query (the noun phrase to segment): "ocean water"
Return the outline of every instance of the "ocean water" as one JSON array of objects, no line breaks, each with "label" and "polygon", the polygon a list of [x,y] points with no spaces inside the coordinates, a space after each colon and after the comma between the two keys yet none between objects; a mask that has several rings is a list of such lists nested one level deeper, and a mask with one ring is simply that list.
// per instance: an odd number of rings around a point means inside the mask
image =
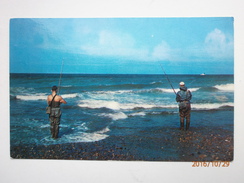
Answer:
[{"label": "ocean water", "polygon": [[[12,146],[25,145],[44,145],[59,144],[81,142],[89,142],[100,141],[110,137],[118,137],[135,136],[135,133],[138,138],[148,136],[152,140],[158,136],[157,130],[162,128],[173,129],[178,129],[179,125],[178,106],[175,100],[175,95],[167,80],[164,75],[81,75],[63,74],[61,82],[60,95],[66,100],[68,104],[62,106],[62,115],[60,127],[59,139],[53,140],[50,134],[50,127],[48,116],[45,112],[47,95],[51,94],[51,87],[59,83],[59,74],[10,74],[10,138]],[[168,75],[168,76],[177,93],[179,82],[184,81],[189,90],[192,92],[192,107],[191,128],[195,129],[204,127],[209,128],[220,128],[233,130],[234,120],[234,75]]]}]

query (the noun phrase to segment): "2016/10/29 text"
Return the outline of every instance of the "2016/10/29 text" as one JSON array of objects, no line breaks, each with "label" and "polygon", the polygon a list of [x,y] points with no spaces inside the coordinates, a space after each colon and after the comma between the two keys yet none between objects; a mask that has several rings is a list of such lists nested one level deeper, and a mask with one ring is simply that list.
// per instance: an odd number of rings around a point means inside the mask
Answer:
[{"label": "2016/10/29 text", "polygon": [[211,162],[193,162],[192,168],[193,167],[228,167],[230,166],[230,162],[228,161],[215,161]]}]

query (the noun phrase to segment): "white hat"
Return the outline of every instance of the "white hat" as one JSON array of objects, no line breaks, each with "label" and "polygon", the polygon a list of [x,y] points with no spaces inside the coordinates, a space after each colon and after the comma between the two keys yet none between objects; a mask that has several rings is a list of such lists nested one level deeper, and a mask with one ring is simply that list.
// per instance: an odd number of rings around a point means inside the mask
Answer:
[{"label": "white hat", "polygon": [[183,82],[178,83],[183,86],[184,85],[186,84]]}]

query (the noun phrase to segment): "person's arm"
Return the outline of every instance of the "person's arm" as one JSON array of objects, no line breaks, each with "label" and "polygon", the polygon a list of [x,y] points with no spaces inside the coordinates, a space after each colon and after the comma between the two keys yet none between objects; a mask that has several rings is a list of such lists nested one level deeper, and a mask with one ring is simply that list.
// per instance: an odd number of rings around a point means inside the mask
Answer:
[{"label": "person's arm", "polygon": [[67,104],[67,103],[60,95],[61,100],[60,98],[60,103]]},{"label": "person's arm", "polygon": [[190,91],[188,89],[187,94],[187,99],[189,102],[192,98],[192,95]]},{"label": "person's arm", "polygon": [[176,97],[176,102],[180,102],[180,98],[181,98],[179,94],[179,92],[177,92]]},{"label": "person's arm", "polygon": [[50,103],[49,97],[50,98],[48,95],[47,100],[47,105],[51,104]]}]

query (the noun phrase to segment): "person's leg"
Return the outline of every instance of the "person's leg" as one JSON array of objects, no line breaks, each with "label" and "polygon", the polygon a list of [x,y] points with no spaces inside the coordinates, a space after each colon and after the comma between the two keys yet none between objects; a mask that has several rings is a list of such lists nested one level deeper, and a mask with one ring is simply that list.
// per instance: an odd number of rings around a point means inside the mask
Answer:
[{"label": "person's leg", "polygon": [[59,125],[56,121],[55,123],[54,128],[54,138],[57,139],[58,138],[59,130]]},{"label": "person's leg", "polygon": [[180,130],[184,130],[184,114],[183,110],[179,110],[180,116]]},{"label": "person's leg", "polygon": [[191,110],[189,109],[186,114],[186,130],[189,130],[190,124],[190,114]]},{"label": "person's leg", "polygon": [[50,127],[51,137],[54,138],[55,132],[55,128],[54,117],[49,117],[50,123]]},{"label": "person's leg", "polygon": [[59,127],[61,116],[57,117],[55,117],[54,120],[54,138],[57,139],[58,137],[59,131]]}]

